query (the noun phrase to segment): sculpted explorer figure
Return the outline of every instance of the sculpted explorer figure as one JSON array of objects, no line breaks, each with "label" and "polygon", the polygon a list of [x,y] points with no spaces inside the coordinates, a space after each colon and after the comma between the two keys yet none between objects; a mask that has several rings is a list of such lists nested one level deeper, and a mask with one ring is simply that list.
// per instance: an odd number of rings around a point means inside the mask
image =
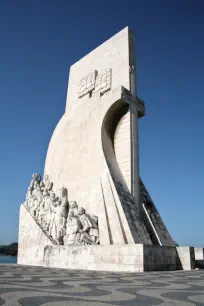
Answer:
[{"label": "sculpted explorer figure", "polygon": [[55,193],[53,192],[51,192],[49,197],[48,198],[48,205],[49,209],[48,214],[48,226],[49,230],[48,231],[49,235],[53,237],[54,239],[55,233],[54,221],[55,219],[55,212],[57,199]]},{"label": "sculpted explorer figure", "polygon": [[55,211],[54,222],[54,226],[53,237],[59,244],[63,244],[63,237],[65,234],[66,225],[68,214],[69,207],[68,198],[67,200],[68,194],[67,189],[63,186],[60,190],[60,199],[57,201]]},{"label": "sculpted explorer figure", "polygon": [[33,190],[34,196],[34,200],[33,215],[36,219],[37,218],[38,212],[40,208],[42,200],[43,200],[43,194],[39,183],[36,183],[34,186],[34,192]]},{"label": "sculpted explorer figure", "polygon": [[80,207],[78,210],[78,215],[83,227],[80,231],[81,235],[80,239],[82,243],[87,244],[99,244],[99,235],[98,226],[94,220],[92,219],[90,215],[88,215],[83,207]]},{"label": "sculpted explorer figure", "polygon": [[31,211],[33,204],[32,189],[33,188],[29,187],[26,195],[26,202],[25,203],[28,210]]},{"label": "sculpted explorer figure", "polygon": [[63,186],[60,190],[60,192],[59,196],[61,200],[61,212],[63,216],[63,227],[65,230],[68,215],[69,209],[68,196],[68,192],[67,188]]},{"label": "sculpted explorer figure", "polygon": [[72,212],[73,212],[75,217],[76,216],[78,215],[78,206],[76,201],[71,201],[70,204],[70,208],[69,213]]},{"label": "sculpted explorer figure", "polygon": [[54,220],[54,229],[53,234],[54,232],[54,236],[53,238],[59,243],[57,244],[62,244],[63,237],[65,233],[65,229],[66,223],[64,224],[65,217],[64,219],[64,217],[62,203],[60,199],[58,199],[56,203],[55,213]]},{"label": "sculpted explorer figure", "polygon": [[53,184],[50,180],[48,175],[45,175],[44,179],[45,183],[45,187],[48,191],[52,190]]},{"label": "sculpted explorer figure", "polygon": [[41,179],[41,178],[40,174],[36,173],[35,173],[33,174],[32,175],[32,179],[30,183],[30,186],[28,186],[32,189],[30,190],[33,190],[35,185],[38,184],[39,184],[39,183]]},{"label": "sculpted explorer figure", "polygon": [[76,244],[74,245],[80,244],[80,229],[82,229],[82,225],[80,221],[76,215],[75,217],[73,211],[71,211],[70,213],[69,211],[69,216],[67,220],[66,229],[66,234],[64,237],[64,245],[71,245]]},{"label": "sculpted explorer figure", "polygon": [[46,189],[44,189],[43,194],[43,198],[41,208],[41,218],[40,222],[43,228],[47,231],[49,230],[48,218],[49,208],[49,199],[48,190]]}]

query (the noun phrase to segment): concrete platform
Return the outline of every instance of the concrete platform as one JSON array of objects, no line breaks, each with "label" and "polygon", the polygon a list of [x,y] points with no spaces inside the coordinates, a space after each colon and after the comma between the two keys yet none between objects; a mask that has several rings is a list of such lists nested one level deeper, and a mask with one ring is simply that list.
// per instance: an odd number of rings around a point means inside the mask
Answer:
[{"label": "concrete platform", "polygon": [[0,265],[0,305],[11,306],[103,306],[120,306],[124,305],[131,306],[176,305],[181,306],[204,305],[204,270],[161,272],[126,273],[117,273],[93,271],[58,269],[36,267],[16,265]]}]

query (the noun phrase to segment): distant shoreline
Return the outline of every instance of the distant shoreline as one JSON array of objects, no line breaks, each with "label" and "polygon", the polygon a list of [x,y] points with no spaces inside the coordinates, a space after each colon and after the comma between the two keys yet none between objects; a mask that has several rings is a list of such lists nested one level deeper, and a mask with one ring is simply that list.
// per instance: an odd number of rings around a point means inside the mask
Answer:
[{"label": "distant shoreline", "polygon": [[9,245],[0,245],[0,255],[9,256],[11,256],[16,257],[18,253],[18,243],[16,242],[14,243],[13,243]]}]

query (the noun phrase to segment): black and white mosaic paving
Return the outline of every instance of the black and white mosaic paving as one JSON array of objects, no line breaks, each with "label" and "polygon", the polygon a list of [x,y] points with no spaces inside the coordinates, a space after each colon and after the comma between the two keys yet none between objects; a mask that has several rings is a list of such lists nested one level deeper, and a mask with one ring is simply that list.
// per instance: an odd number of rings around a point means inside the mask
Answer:
[{"label": "black and white mosaic paving", "polygon": [[128,273],[117,273],[90,271],[75,270],[53,269],[38,267],[11,265],[0,265],[0,305],[11,306],[76,306],[120,306],[124,305],[131,306],[175,305],[181,306],[200,305],[204,305],[204,270],[164,272]]}]

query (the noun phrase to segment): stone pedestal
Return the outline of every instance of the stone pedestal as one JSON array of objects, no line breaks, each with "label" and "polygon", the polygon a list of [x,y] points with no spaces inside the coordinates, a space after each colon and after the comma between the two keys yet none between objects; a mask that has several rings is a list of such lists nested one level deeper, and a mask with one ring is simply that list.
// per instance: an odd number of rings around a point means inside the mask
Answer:
[{"label": "stone pedestal", "polygon": [[105,271],[128,272],[135,272],[167,270],[176,270],[176,249],[173,247],[168,247],[152,246],[140,244],[136,244],[134,245],[111,245],[107,246],[103,245],[99,246],[51,246],[46,246],[44,252],[44,257],[43,261],[45,267],[60,268],[79,269]]},{"label": "stone pedestal", "polygon": [[[45,234],[24,206],[22,205],[20,209],[19,247],[18,258],[18,264],[41,266],[56,268],[78,269],[87,270],[113,271],[118,272],[135,272],[184,269],[184,270],[195,269],[195,262],[194,249],[191,247],[184,247],[156,246],[143,244],[115,245],[100,245],[78,246],[63,246],[53,245],[52,241]],[[196,259],[202,258],[202,249],[196,249]]]}]

